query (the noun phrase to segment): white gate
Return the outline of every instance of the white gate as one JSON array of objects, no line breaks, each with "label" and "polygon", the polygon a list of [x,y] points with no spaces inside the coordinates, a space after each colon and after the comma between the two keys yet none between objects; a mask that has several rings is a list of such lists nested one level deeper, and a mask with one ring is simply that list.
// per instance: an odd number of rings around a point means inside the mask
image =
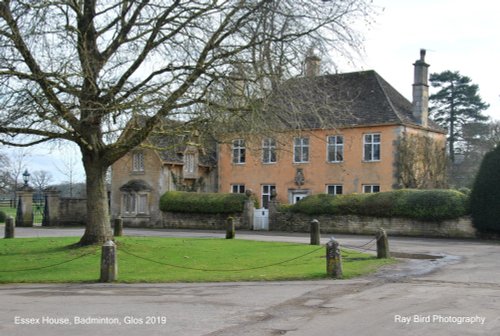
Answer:
[{"label": "white gate", "polygon": [[269,230],[269,210],[264,208],[260,208],[262,209],[255,209],[254,211],[253,226],[253,230]]}]

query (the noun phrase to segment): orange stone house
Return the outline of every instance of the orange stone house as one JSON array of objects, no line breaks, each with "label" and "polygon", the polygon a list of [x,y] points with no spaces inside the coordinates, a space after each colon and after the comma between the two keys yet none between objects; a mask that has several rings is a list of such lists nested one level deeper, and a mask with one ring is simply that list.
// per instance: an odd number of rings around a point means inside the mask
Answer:
[{"label": "orange stone house", "polygon": [[256,194],[262,207],[266,207],[271,195],[275,193],[279,203],[292,204],[309,195],[321,193],[335,194],[368,193],[411,187],[437,188],[443,186],[445,179],[445,131],[428,119],[428,66],[425,62],[425,50],[421,50],[420,58],[414,64],[413,102],[409,102],[378,74],[374,71],[367,71],[330,75],[318,75],[319,58],[310,55],[306,61],[305,76],[284,84],[294,87],[286,92],[292,99],[301,100],[301,104],[287,103],[288,97],[280,97],[284,103],[279,107],[286,109],[288,105],[301,106],[319,106],[314,112],[306,111],[299,117],[302,122],[300,127],[289,121],[289,131],[263,136],[240,136],[236,134],[218,148],[218,192],[244,192],[249,189]]}]

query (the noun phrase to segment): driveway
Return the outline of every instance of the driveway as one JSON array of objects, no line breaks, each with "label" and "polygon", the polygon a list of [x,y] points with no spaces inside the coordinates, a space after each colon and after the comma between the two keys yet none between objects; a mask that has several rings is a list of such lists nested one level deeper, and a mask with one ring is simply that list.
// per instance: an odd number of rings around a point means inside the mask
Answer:
[{"label": "driveway", "polygon": [[[387,267],[375,274],[352,280],[186,284],[118,284],[0,285],[0,335],[173,335],[177,336],[214,335],[431,335],[500,335],[500,244],[496,242],[389,237],[391,250],[408,254],[423,254],[443,257],[427,259],[402,259],[401,263]],[[224,237],[222,232],[125,229],[127,235]],[[297,242],[308,242],[308,236],[304,234],[237,232],[237,238]],[[38,236],[81,235],[82,229],[15,228],[18,237]],[[361,246],[373,237],[337,235],[337,239],[344,245]]]}]

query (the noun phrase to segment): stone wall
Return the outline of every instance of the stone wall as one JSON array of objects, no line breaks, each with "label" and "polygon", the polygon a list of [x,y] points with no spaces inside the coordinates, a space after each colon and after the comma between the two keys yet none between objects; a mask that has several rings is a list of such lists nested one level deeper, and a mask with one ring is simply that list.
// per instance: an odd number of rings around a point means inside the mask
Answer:
[{"label": "stone wall", "polygon": [[[190,213],[184,213],[162,212],[162,228],[183,229],[194,229],[217,230],[226,230],[226,221],[229,216],[228,214],[212,214]],[[247,230],[251,228],[243,218],[243,214],[237,214],[233,216],[236,230]]]},{"label": "stone wall", "polygon": [[87,217],[87,200],[79,198],[59,198],[59,213],[57,219],[57,225],[65,226],[66,225],[85,225]]},{"label": "stone wall", "polygon": [[472,238],[476,237],[476,232],[469,217],[465,217],[454,220],[449,220],[437,222],[421,221],[404,218],[385,218],[354,216],[354,215],[345,216],[321,215],[314,216],[294,213],[283,213],[277,212],[270,215],[270,230],[277,231],[300,232],[309,232],[310,222],[314,219],[320,220],[321,233],[365,234],[374,235],[380,228],[384,228],[388,235],[435,237],[460,238]]}]

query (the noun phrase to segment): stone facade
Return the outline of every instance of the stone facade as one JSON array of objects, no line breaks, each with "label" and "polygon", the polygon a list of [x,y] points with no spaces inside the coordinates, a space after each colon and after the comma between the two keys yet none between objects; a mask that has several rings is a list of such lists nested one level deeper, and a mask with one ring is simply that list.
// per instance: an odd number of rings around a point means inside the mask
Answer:
[{"label": "stone facade", "polygon": [[[446,132],[428,118],[427,108],[428,98],[427,70],[428,64],[424,61],[425,52],[421,52],[421,57],[415,64],[414,101],[410,102],[374,71],[365,71],[343,74],[314,76],[315,71],[310,71],[310,76],[288,81],[269,98],[269,108],[279,114],[280,108],[290,120],[282,125],[279,132],[264,135],[228,134],[225,142],[220,144],[218,160],[219,192],[240,192],[249,189],[256,194],[263,207],[267,207],[271,192],[276,191],[278,202],[292,204],[309,195],[322,193],[341,194],[378,192],[411,187],[402,178],[402,166],[407,176],[416,176],[420,180],[427,176],[439,176],[435,180],[418,183],[423,188],[442,188],[445,181],[444,169],[437,165],[430,165],[423,159],[416,161],[414,156],[403,162],[399,144],[406,136],[413,135],[427,140],[440,150],[432,155],[440,162],[446,162],[445,152]],[[290,117],[291,110],[296,114]]]},{"label": "stone facade", "polygon": [[476,232],[469,217],[465,217],[457,219],[437,222],[425,221],[421,221],[404,218],[385,218],[354,216],[354,215],[345,216],[323,215],[313,216],[309,215],[285,212],[281,212],[270,214],[270,230],[277,231],[300,232],[309,232],[311,220],[315,219],[319,220],[321,233],[363,234],[370,235],[376,234],[381,227],[390,235],[453,238],[476,238]]},{"label": "stone facade", "polygon": [[[112,167],[111,198],[111,218],[122,217],[125,226],[140,227],[162,227],[163,223],[162,216],[159,206],[161,195],[168,191],[190,189],[202,192],[214,192],[216,187],[216,170],[208,166],[195,163],[194,175],[189,175],[185,170],[183,162],[168,162],[163,159],[156,149],[139,148],[132,151],[116,162]],[[140,154],[142,158],[142,170],[134,166],[134,155]],[[126,205],[126,197],[134,197],[133,204]]]}]

